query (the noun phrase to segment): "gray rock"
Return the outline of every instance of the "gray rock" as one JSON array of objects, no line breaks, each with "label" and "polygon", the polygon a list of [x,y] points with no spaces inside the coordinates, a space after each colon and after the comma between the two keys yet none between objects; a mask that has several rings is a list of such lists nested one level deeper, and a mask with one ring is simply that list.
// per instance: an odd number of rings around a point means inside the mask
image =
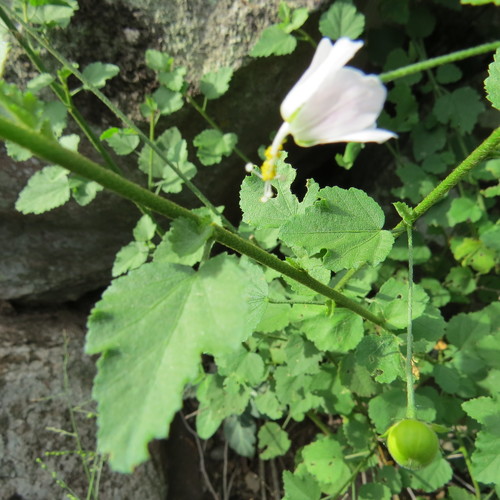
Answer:
[{"label": "gray rock", "polygon": [[[62,500],[68,498],[66,490],[57,483],[56,479],[63,482],[80,498],[86,498],[89,484],[80,455],[76,453],[78,446],[70,416],[71,408],[82,451],[95,453],[95,418],[89,417],[95,410],[91,397],[91,383],[95,370],[92,359],[82,354],[84,333],[84,312],[60,310],[38,312],[34,311],[17,314],[4,303],[0,303],[0,499],[45,500]],[[166,498],[166,483],[162,471],[155,468],[155,460],[139,466],[130,476],[114,473],[104,466],[100,480],[99,498],[103,500],[162,500]]]},{"label": "gray rock", "polygon": [[[67,57],[83,66],[93,61],[112,62],[120,67],[120,74],[104,88],[108,96],[133,119],[141,120],[138,108],[145,94],[155,89],[154,75],[144,65],[144,52],[148,47],[163,50],[175,57],[176,65],[186,65],[194,96],[200,75],[226,65],[236,69],[229,93],[219,100],[210,103],[209,111],[225,131],[238,133],[240,149],[257,163],[257,147],[269,143],[269,135],[279,124],[279,103],[293,82],[306,66],[313,50],[303,43],[292,56],[254,60],[246,57],[263,28],[276,21],[279,1],[255,0],[129,0],[117,1],[80,0],[80,8],[68,29],[53,31],[53,42]],[[15,165],[0,147],[0,240],[7,243],[0,246],[0,299],[42,302],[73,300],[90,290],[106,284],[110,278],[110,268],[117,250],[131,240],[131,228],[139,216],[136,208],[112,195],[100,193],[90,206],[82,208],[71,202],[51,212],[36,216],[23,216],[14,210],[15,199],[28,179],[42,165],[37,160]],[[244,175],[244,162],[234,155],[216,167],[200,167],[195,182],[215,205],[225,205],[229,219],[239,221],[238,187]],[[77,95],[77,106],[98,133],[109,126],[120,126],[116,118],[91,95]],[[159,130],[176,125],[188,140],[208,126],[194,110],[186,107],[161,122]],[[23,84],[34,74],[21,51],[14,48],[5,79]],[[319,8],[326,0],[295,0],[287,2],[293,7],[306,6],[311,10]],[[171,197],[188,206],[199,206],[199,202],[185,189],[181,195]],[[136,170],[132,157],[119,160],[128,173]],[[195,152],[190,150],[190,160],[197,162]]]}]

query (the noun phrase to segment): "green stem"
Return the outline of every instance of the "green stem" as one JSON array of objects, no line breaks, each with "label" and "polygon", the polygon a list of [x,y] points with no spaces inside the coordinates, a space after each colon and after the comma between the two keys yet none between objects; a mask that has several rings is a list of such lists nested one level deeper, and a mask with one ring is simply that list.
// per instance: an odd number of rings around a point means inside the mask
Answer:
[{"label": "green stem", "polygon": [[[64,148],[58,143],[35,132],[13,124],[0,115],[0,137],[13,142],[31,151],[37,156],[67,169],[83,177],[94,181],[106,188],[140,205],[169,218],[186,217],[203,225],[202,219],[189,210],[165,198],[161,197],[113,172],[106,169],[82,155]],[[392,328],[384,320],[353,300],[347,297],[310,276],[305,270],[296,268],[275,256],[261,249],[249,241],[216,224],[212,224],[214,239],[227,247],[283,274],[332,300],[339,306],[349,309],[369,321],[384,328]]]},{"label": "green stem", "polygon": [[480,45],[472,48],[462,50],[416,63],[391,71],[380,74],[379,77],[382,81],[386,83],[412,74],[420,72],[439,66],[478,55],[492,51],[500,48],[500,41],[497,41]]},{"label": "green stem", "polygon": [[[413,221],[414,222],[423,215],[440,200],[467,175],[470,170],[491,156],[495,154],[496,149],[500,146],[500,127],[493,131],[487,139],[480,145],[466,158],[444,179],[413,209],[414,216]],[[404,231],[405,224],[402,220],[398,225],[394,227],[393,232],[397,236]]]},{"label": "green stem", "polygon": [[[160,149],[156,143],[151,141],[145,133],[138,127],[101,92],[90,82],[62,55],[37,34],[13,12],[9,11],[12,16],[17,20],[37,43],[44,48],[63,66],[84,84],[85,88],[91,92],[123,122],[127,127],[132,129],[142,140],[146,144],[160,157],[163,162],[171,168],[198,199],[204,205],[216,215],[222,219],[225,225],[235,231],[237,229],[217,209],[206,197],[180,170],[176,165],[167,158],[164,151]],[[20,42],[22,36],[10,22],[14,30],[12,33]],[[0,18],[10,20],[6,14],[3,7],[0,7]]]},{"label": "green stem", "polygon": [[407,350],[405,372],[406,370],[407,396],[407,402],[406,417],[412,419],[416,416],[414,382],[412,367],[413,347],[413,333],[412,329],[413,323],[413,251],[412,225],[408,224],[407,226],[408,248],[408,314],[407,337]]},{"label": "green stem", "polygon": [[332,435],[332,431],[329,429],[327,425],[325,425],[313,411],[308,411],[306,415],[326,436],[328,436]]}]

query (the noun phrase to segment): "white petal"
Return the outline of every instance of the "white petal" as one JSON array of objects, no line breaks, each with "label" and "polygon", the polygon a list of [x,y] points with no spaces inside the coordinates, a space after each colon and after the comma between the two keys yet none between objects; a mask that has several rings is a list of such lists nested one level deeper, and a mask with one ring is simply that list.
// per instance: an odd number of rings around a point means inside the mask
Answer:
[{"label": "white petal", "polygon": [[326,80],[316,94],[307,102],[303,105],[290,124],[290,131],[299,145],[309,145],[334,142],[343,142],[346,136],[357,132],[375,128],[375,123],[383,107],[386,95],[386,89],[377,77],[365,75],[361,72],[352,68],[343,68]]},{"label": "white petal", "polygon": [[323,38],[320,42],[315,53],[313,60],[309,67],[286,96],[281,105],[281,115],[285,121],[290,120],[295,113],[316,93],[325,80],[333,75],[346,64],[363,45],[363,41],[353,41],[347,38],[341,38],[334,44],[327,38]]},{"label": "white petal", "polygon": [[387,130],[374,128],[372,129],[366,129],[362,131],[351,133],[353,134],[347,134],[341,138],[339,142],[371,142],[382,143],[392,138],[397,138],[397,134]]}]

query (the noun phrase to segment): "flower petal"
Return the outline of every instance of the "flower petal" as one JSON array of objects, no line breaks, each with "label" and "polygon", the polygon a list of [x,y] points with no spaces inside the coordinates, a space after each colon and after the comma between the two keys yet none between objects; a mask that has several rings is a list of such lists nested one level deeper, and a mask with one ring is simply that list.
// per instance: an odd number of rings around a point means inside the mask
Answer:
[{"label": "flower petal", "polygon": [[298,145],[311,146],[315,144],[338,142],[344,142],[346,136],[369,129],[374,129],[376,121],[383,107],[386,96],[386,89],[378,78],[374,76],[366,76],[360,71],[353,68],[342,68],[324,81],[318,91],[302,107],[290,123],[290,131]]},{"label": "flower petal", "polygon": [[347,63],[363,45],[363,41],[353,41],[347,38],[342,37],[334,44],[327,38],[323,38],[320,42],[317,48],[313,59],[309,67],[286,96],[281,105],[281,115],[285,121],[289,121],[298,110],[315,94],[326,79],[329,79]]}]

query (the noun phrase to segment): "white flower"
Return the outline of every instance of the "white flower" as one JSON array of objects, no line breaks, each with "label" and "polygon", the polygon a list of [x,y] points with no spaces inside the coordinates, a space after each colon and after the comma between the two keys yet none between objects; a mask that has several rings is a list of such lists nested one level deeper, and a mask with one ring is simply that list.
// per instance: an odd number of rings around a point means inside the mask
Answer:
[{"label": "white flower", "polygon": [[273,196],[270,181],[276,177],[276,161],[281,147],[287,135],[291,134],[298,145],[305,147],[321,144],[340,142],[374,142],[381,143],[397,136],[390,131],[376,128],[376,121],[383,107],[386,97],[386,90],[379,78],[373,75],[366,75],[358,69],[344,66],[363,45],[363,41],[353,41],[347,38],[340,38],[333,44],[328,38],[323,38],[319,44],[309,67],[283,100],[280,110],[284,122],[278,131],[266,155],[266,160],[261,168],[261,175],[266,184],[263,202]]}]

